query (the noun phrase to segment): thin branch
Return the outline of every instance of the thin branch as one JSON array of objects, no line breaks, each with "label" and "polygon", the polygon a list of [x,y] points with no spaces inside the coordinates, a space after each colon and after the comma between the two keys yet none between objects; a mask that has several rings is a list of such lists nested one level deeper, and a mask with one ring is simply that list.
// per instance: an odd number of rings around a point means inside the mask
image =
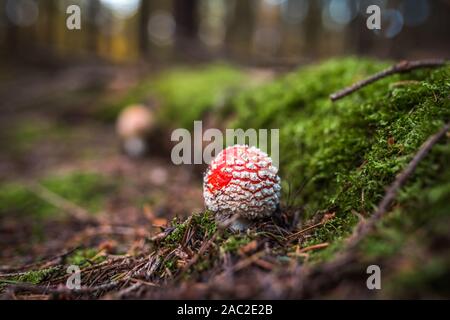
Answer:
[{"label": "thin branch", "polygon": [[330,99],[333,101],[336,101],[372,83],[389,76],[395,74],[408,72],[416,69],[423,68],[430,68],[442,66],[447,63],[445,59],[424,59],[426,60],[408,61],[402,61],[388,68],[369,77],[339,91],[330,95]]},{"label": "thin branch", "polygon": [[304,252],[315,250],[324,248],[329,246],[329,243],[327,242],[323,243],[321,243],[319,244],[313,245],[303,248],[298,251],[300,253],[306,253]]},{"label": "thin branch", "polygon": [[328,221],[324,221],[307,227],[299,231],[289,235],[286,238],[290,241],[297,238],[301,235],[308,231],[323,225]]}]

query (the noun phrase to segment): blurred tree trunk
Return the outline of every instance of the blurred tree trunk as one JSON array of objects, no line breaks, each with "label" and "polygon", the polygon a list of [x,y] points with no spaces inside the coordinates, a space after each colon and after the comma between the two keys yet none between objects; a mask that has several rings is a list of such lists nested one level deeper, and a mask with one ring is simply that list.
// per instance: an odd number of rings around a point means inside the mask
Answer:
[{"label": "blurred tree trunk", "polygon": [[7,55],[15,53],[19,47],[19,28],[9,20],[5,8],[3,8],[2,13],[2,17],[5,22],[5,40],[4,45],[6,49],[5,52]]},{"label": "blurred tree trunk", "polygon": [[374,32],[366,28],[360,26],[365,26],[366,22],[366,15],[356,17],[348,26],[347,29],[348,36],[346,37],[346,41],[345,45],[347,49],[347,54],[355,53],[359,55],[368,55],[373,49],[373,41],[375,36]]},{"label": "blurred tree trunk", "polygon": [[101,7],[99,0],[89,0],[88,3],[87,17],[88,21],[87,26],[87,35],[86,46],[90,53],[98,54],[98,34],[99,30],[97,22],[97,19],[100,13]]},{"label": "blurred tree trunk", "polygon": [[139,48],[142,56],[146,57],[148,55],[149,49],[149,40],[148,27],[148,23],[150,16],[150,4],[151,6],[150,0],[141,0],[141,3],[139,13],[140,14],[138,28],[139,28],[138,32],[139,36]]},{"label": "blurred tree trunk", "polygon": [[321,39],[321,34],[322,30],[321,25],[322,6],[323,4],[318,1],[309,0],[309,11],[304,23],[304,34],[306,46],[305,47],[306,50],[305,55],[310,59],[316,58],[319,52],[319,48]]},{"label": "blurred tree trunk", "polygon": [[47,0],[45,8],[47,18],[45,26],[45,41],[46,41],[48,46],[49,46],[52,50],[55,43],[55,21],[57,13],[55,0]]},{"label": "blurred tree trunk", "polygon": [[255,23],[255,11],[256,5],[254,0],[243,1],[237,0],[234,4],[233,8],[229,8],[232,10],[231,17],[228,22],[226,33],[226,41],[225,39],[227,55],[228,54],[232,56],[236,54],[238,58],[248,58],[251,51],[251,46]]},{"label": "blurred tree trunk", "polygon": [[192,42],[196,42],[197,35],[198,29],[198,15],[197,11],[198,7],[198,0],[174,0],[174,16],[176,23],[176,47],[180,48],[191,47]]}]

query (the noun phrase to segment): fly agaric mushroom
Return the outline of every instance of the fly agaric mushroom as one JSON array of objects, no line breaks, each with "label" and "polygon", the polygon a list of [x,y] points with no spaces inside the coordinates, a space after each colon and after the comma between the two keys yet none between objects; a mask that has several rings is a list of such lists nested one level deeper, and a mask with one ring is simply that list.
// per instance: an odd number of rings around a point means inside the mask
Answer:
[{"label": "fly agaric mushroom", "polygon": [[148,136],[152,129],[154,123],[154,119],[153,115],[149,109],[142,105],[132,105],[125,108],[119,115],[116,126],[116,130],[121,142],[121,146],[126,154],[132,157],[138,157],[144,155],[147,151],[148,146],[147,141]]},{"label": "fly agaric mushroom", "polygon": [[272,163],[272,161],[268,155],[257,148],[240,145],[236,145],[227,148],[218,154],[216,158],[210,164],[204,178],[203,191],[207,209],[215,213],[217,221],[224,221],[228,219],[235,220],[231,225],[231,229],[240,230],[245,229],[248,225],[250,220],[260,219],[272,215],[276,210],[280,200],[280,193],[281,189],[279,176],[277,174],[278,170]]}]

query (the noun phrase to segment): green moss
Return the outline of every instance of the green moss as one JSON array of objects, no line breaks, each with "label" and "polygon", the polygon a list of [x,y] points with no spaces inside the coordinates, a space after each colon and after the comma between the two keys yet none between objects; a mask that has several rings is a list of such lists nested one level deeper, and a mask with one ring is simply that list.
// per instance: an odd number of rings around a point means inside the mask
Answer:
[{"label": "green moss", "polygon": [[216,64],[199,69],[176,69],[163,74],[155,81],[154,90],[155,94],[161,101],[163,106],[159,115],[161,121],[166,125],[170,127],[180,127],[192,129],[194,120],[202,120],[207,111],[218,111],[225,102],[230,92],[239,88],[243,83],[244,77],[238,70],[226,65]]},{"label": "green moss", "polygon": [[308,263],[313,263],[311,264],[319,263],[325,261],[331,260],[335,255],[337,253],[345,246],[345,239],[341,238],[333,240],[326,248],[309,252]]},{"label": "green moss", "polygon": [[382,229],[375,235],[369,237],[363,242],[361,250],[368,259],[386,258],[397,254],[404,244],[405,239],[405,235],[400,231],[392,227],[387,227]]},{"label": "green moss", "polygon": [[168,269],[172,272],[176,271],[177,269],[177,258],[172,258],[174,259],[169,259],[164,262],[164,267]]},{"label": "green moss", "polygon": [[[448,199],[450,199],[450,169],[448,165],[450,157],[450,142],[448,138],[446,143],[435,146],[428,157],[430,161],[419,164],[413,179],[400,194],[398,207],[389,218],[385,220],[376,233],[367,239],[360,250],[366,255],[371,252],[370,245],[376,245],[384,249],[376,251],[376,257],[389,257],[401,259],[403,262],[397,269],[392,272],[387,290],[392,296],[407,297],[432,297],[437,295],[443,297],[448,296],[448,289],[444,284],[448,283],[450,276],[449,272],[450,268],[449,252],[447,244],[450,232],[450,213],[448,209]],[[402,265],[411,266],[408,268],[401,268]]]},{"label": "green moss", "polygon": [[[52,192],[84,208],[90,212],[95,212],[99,210],[104,206],[107,196],[116,189],[116,185],[111,181],[98,174],[81,172],[74,172],[60,176],[53,176],[45,178],[40,181],[42,185]],[[45,218],[57,215],[62,213],[60,208],[56,208],[51,204],[38,196],[28,188],[26,184],[14,182],[0,185],[0,214],[17,214],[23,216],[30,216],[36,218]]]},{"label": "green moss", "polygon": [[235,253],[242,247],[251,242],[252,239],[247,235],[245,234],[235,234],[237,235],[232,235],[225,239],[225,240],[221,245],[221,251],[224,252],[230,252]]},{"label": "green moss", "polygon": [[0,214],[17,214],[25,216],[40,217],[46,217],[54,214],[56,210],[53,206],[44,201],[28,190],[23,184],[17,183],[10,183],[0,186]]},{"label": "green moss", "polygon": [[205,112],[215,108],[220,108],[227,99],[230,93],[239,88],[244,82],[243,74],[236,68],[223,64],[217,63],[194,68],[177,67],[164,72],[155,77],[144,79],[122,96],[103,104],[95,113],[96,118],[107,121],[114,121],[123,108],[132,104],[142,103],[151,98],[156,98],[161,105],[158,115],[161,125],[171,128],[175,127],[192,128],[194,120],[201,120]]},{"label": "green moss", "polygon": [[60,271],[60,268],[56,267],[50,268],[25,272],[19,275],[3,279],[0,279],[0,289],[4,285],[11,284],[15,284],[24,283],[37,285],[46,280],[47,280],[52,276]]},{"label": "green moss", "polygon": [[197,226],[201,233],[205,235],[206,237],[210,237],[216,232],[217,228],[216,222],[214,218],[214,214],[213,213],[209,211],[205,211],[205,212],[201,214],[197,214],[192,217],[193,223]]},{"label": "green moss", "polygon": [[88,248],[84,249],[79,249],[74,252],[69,256],[67,258],[67,264],[72,265],[76,265],[82,268],[83,267],[103,262],[105,260],[105,256],[100,253],[97,249],[93,248]]},{"label": "green moss", "polygon": [[340,217],[336,217],[328,221],[323,225],[315,229],[310,238],[303,243],[304,248],[305,247],[322,243],[326,242],[330,242],[343,239],[352,231],[352,226],[356,223],[358,219],[355,215],[347,215]]},{"label": "green moss", "polygon": [[164,239],[163,244],[166,246],[170,247],[174,247],[178,246],[181,242],[184,235],[186,231],[187,226],[187,222],[186,221],[182,223],[177,221],[178,220],[174,220],[172,223],[172,227],[175,229]]},{"label": "green moss", "polygon": [[3,149],[12,154],[18,154],[29,151],[35,144],[45,141],[61,141],[61,139],[65,139],[69,134],[69,130],[64,125],[55,123],[45,119],[34,117],[32,118],[26,118],[12,124],[9,128],[5,129],[3,133],[7,139],[3,142],[2,147]]},{"label": "green moss", "polygon": [[169,247],[177,247],[181,242],[188,228],[193,228],[197,234],[199,238],[203,238],[202,239],[210,237],[214,234],[217,229],[216,223],[213,215],[210,211],[206,211],[202,213],[194,213],[190,219],[180,222],[176,217],[172,222],[173,231],[163,240],[163,245]]},{"label": "green moss", "polygon": [[49,189],[51,191],[76,204],[81,206],[89,211],[94,213],[100,210],[104,207],[107,196],[112,194],[116,190],[117,186],[115,183],[104,176],[95,173],[79,172],[75,172],[62,176],[56,176],[47,178],[42,181],[42,185]]},{"label": "green moss", "polygon": [[416,264],[413,269],[399,272],[389,279],[385,290],[387,294],[392,297],[411,298],[447,298],[450,293],[448,285],[450,278],[450,260],[442,257],[437,257]]},{"label": "green moss", "polygon": [[17,126],[13,131],[14,137],[15,142],[21,145],[25,145],[33,142],[38,139],[41,139],[45,137],[57,135],[60,136],[67,132],[67,129],[59,125],[55,125],[51,123],[44,121],[41,119],[29,119],[26,121],[20,122]]}]

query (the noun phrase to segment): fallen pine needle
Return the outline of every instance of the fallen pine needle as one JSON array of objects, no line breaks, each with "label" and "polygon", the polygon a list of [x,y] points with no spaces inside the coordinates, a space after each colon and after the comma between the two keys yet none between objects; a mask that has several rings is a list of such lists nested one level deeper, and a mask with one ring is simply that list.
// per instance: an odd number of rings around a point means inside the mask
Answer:
[{"label": "fallen pine needle", "polygon": [[326,221],[324,222],[320,222],[311,226],[305,228],[299,231],[288,236],[287,237],[288,240],[292,240],[297,238],[299,236],[305,233],[306,232],[318,227],[326,223]]},{"label": "fallen pine needle", "polygon": [[314,250],[325,248],[325,247],[329,246],[329,243],[325,242],[325,243],[318,244],[309,246],[301,249],[297,252],[302,253]]},{"label": "fallen pine needle", "polygon": [[233,271],[238,271],[247,267],[254,263],[258,260],[263,256],[265,255],[265,251],[263,250],[264,251],[260,251],[251,256],[246,259],[239,261],[233,268],[232,267]]},{"label": "fallen pine needle", "polygon": [[269,271],[273,270],[275,266],[275,265],[265,260],[261,259],[258,259],[254,261],[254,264],[260,267]]}]

